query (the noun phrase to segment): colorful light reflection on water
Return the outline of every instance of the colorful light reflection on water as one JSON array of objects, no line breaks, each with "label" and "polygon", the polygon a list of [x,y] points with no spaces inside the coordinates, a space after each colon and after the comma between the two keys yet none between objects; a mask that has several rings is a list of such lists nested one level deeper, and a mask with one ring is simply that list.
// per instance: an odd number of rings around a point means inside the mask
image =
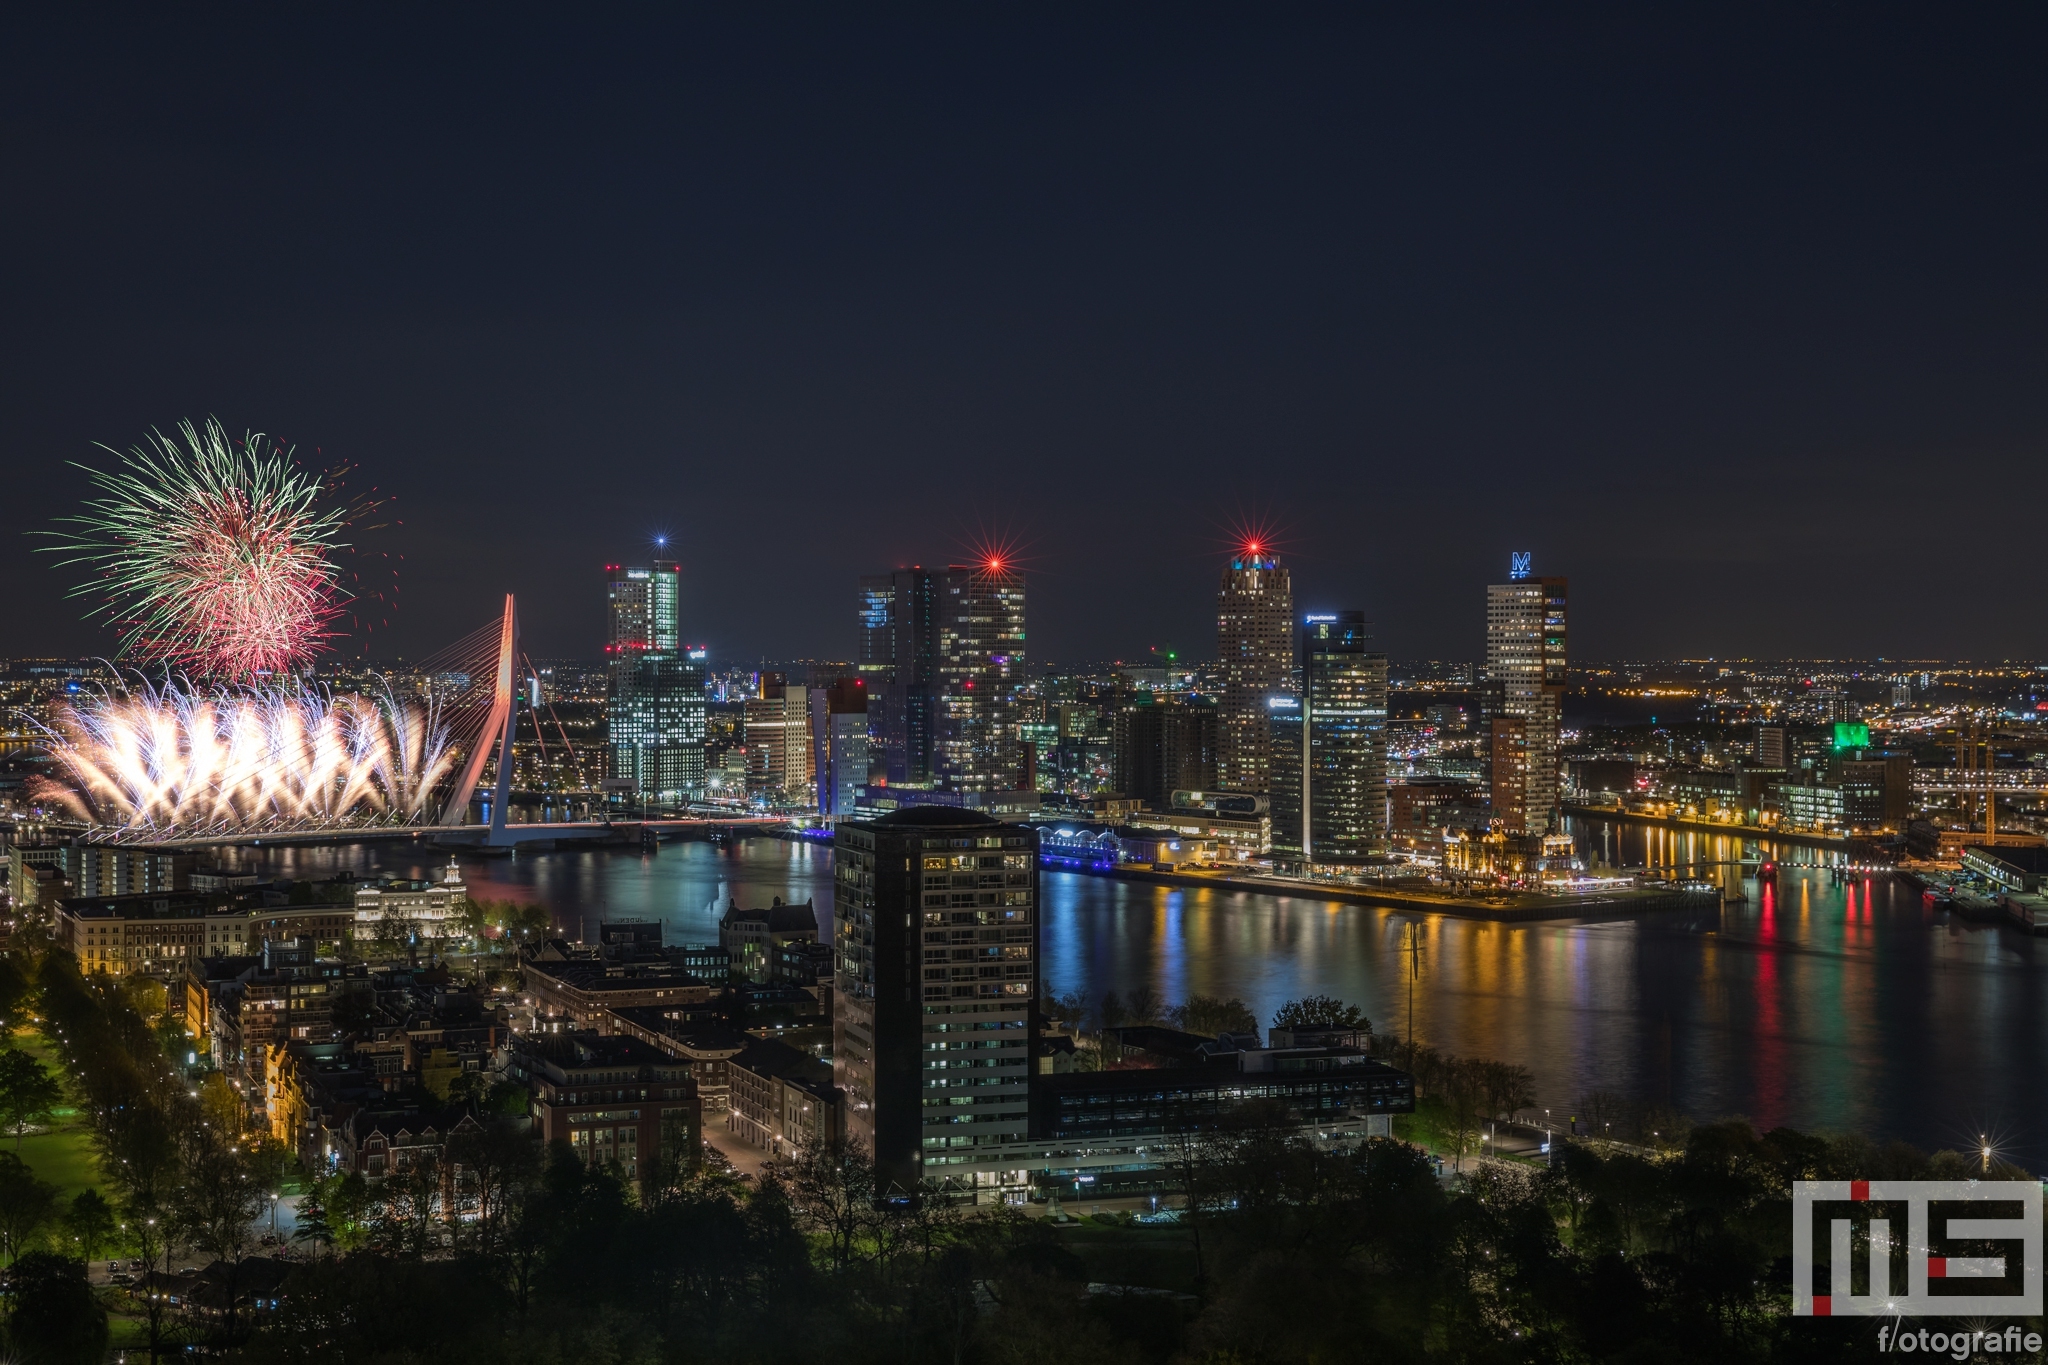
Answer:
[{"label": "colorful light reflection on water", "polygon": [[[1411,917],[1419,924],[1423,971],[1412,996],[1415,1035],[1445,1050],[1521,1062],[1537,1076],[1540,1101],[1562,1116],[1588,1090],[1606,1089],[1662,1103],[1696,1118],[1742,1113],[1755,1121],[1970,1148],[1985,1130],[2021,1163],[2048,1167],[2048,1102],[2041,1082],[2048,1053],[2048,946],[2005,928],[1969,924],[1926,908],[1915,891],[1886,877],[1837,882],[1816,851],[1765,847],[1779,864],[1776,886],[1754,878],[1758,848],[1719,836],[1597,822],[1581,824],[1582,848],[1623,865],[1693,865],[1747,897],[1720,909],[1625,920],[1512,926],[1291,898],[1169,888],[1056,871],[1045,874],[1044,973],[1056,990],[1125,991],[1147,984],[1171,1001],[1196,993],[1242,997],[1264,1020],[1286,998],[1322,992],[1362,1005],[1381,1032],[1406,1033],[1410,1014],[1403,947]],[[566,930],[607,917],[661,917],[671,942],[715,942],[717,914],[732,897],[747,905],[808,898],[829,915],[832,854],[816,846],[753,839],[724,852],[707,845],[669,845],[653,858],[627,852],[570,852],[464,863],[478,895],[545,901]],[[249,857],[308,876],[339,866],[427,872],[435,856],[424,849],[366,847],[263,851]]]}]

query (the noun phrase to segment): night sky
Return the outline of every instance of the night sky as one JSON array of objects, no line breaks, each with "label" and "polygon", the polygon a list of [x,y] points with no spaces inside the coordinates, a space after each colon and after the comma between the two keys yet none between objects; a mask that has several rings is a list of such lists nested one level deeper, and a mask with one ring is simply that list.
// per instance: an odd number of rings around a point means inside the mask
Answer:
[{"label": "night sky", "polygon": [[280,436],[399,496],[402,604],[374,652],[424,652],[481,623],[516,591],[531,653],[594,656],[602,640],[603,567],[671,533],[684,569],[686,630],[724,661],[851,654],[855,575],[1007,539],[1029,567],[1033,653],[1060,660],[1212,650],[1215,576],[1237,525],[1276,530],[1304,607],[1365,608],[1395,657],[1479,655],[1484,587],[1519,549],[1572,580],[1575,656],[1849,655],[2008,657],[2048,654],[2048,616],[2036,604],[2048,411],[2048,19],[2015,7],[1630,6],[1609,11],[1366,7],[737,7],[681,22],[482,7],[167,7],[150,14],[17,5],[0,24],[0,654],[109,651],[27,535],[86,496],[74,460],[204,414]]}]

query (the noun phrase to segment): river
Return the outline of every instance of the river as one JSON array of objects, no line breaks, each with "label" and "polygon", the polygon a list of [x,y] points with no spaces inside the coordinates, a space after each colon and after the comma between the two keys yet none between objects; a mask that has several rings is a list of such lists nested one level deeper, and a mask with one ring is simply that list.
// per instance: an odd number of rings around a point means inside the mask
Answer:
[{"label": "river", "polygon": [[[1774,888],[1735,863],[1759,847],[1709,834],[1577,820],[1582,849],[1624,866],[1697,862],[1747,899],[1700,912],[1665,912],[1636,919],[1507,925],[1286,897],[1138,884],[1064,872],[1044,874],[1043,974],[1052,990],[1102,992],[1148,985],[1173,1002],[1195,993],[1240,997],[1265,1021],[1285,999],[1322,992],[1362,1006],[1380,1033],[1406,1034],[1411,1026],[1408,925],[1418,925],[1411,1028],[1419,1039],[1451,1053],[1492,1057],[1527,1066],[1560,1123],[1587,1093],[1602,1089],[1703,1119],[1742,1114],[1765,1129],[1779,1124],[1974,1149],[1981,1134],[2031,1169],[2047,1167],[2048,945],[2005,927],[1969,924],[1925,907],[1916,891],[1885,877],[1838,882],[1824,866],[1782,866]],[[755,838],[726,849],[700,844],[464,860],[473,895],[544,902],[569,934],[608,918],[660,918],[670,943],[716,942],[718,915],[731,898],[746,907],[809,899],[828,921],[832,885],[829,847]],[[322,876],[341,867],[431,876],[437,858],[411,845],[242,850],[243,861],[283,875]],[[1764,846],[1763,854],[1808,865],[1837,855]]]}]

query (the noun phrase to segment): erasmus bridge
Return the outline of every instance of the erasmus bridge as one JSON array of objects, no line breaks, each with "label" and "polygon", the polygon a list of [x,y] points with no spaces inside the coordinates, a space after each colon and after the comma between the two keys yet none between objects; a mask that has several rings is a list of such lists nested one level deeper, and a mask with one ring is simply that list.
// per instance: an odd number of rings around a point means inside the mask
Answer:
[{"label": "erasmus bridge", "polygon": [[[497,848],[576,842],[641,842],[661,833],[789,826],[789,817],[717,813],[654,818],[523,823],[510,819],[522,660],[515,598],[507,594],[501,616],[408,669],[402,686],[384,678],[381,693],[248,690],[211,692],[171,683],[84,702],[60,711],[49,748],[72,780],[55,797],[95,839],[162,847],[255,843],[353,842],[368,839],[429,838],[437,844]],[[471,806],[490,767],[486,819],[475,820]],[[548,739],[535,706],[533,734],[545,763]],[[573,761],[575,750],[557,717],[556,738]]]}]

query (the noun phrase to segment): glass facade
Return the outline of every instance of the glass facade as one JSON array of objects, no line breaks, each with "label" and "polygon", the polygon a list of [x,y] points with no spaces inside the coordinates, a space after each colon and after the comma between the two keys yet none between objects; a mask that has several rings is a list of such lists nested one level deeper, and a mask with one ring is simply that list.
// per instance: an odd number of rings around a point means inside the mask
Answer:
[{"label": "glass facade", "polygon": [[1370,651],[1363,612],[1313,613],[1304,619],[1300,640],[1301,693],[1268,698],[1268,721],[1272,744],[1272,846],[1277,859],[1310,863],[1355,861],[1385,851],[1387,798],[1385,744],[1388,680],[1386,655]]}]

